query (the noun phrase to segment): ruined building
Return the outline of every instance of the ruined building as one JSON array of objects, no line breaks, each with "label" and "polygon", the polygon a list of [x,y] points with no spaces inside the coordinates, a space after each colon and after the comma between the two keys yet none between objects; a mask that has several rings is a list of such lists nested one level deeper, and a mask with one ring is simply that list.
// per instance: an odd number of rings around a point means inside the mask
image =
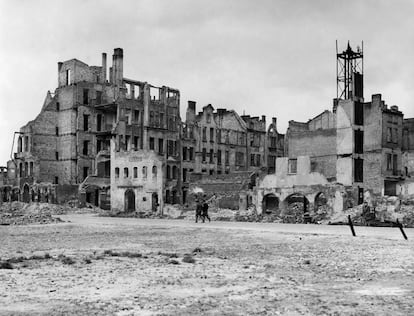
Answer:
[{"label": "ruined building", "polygon": [[275,209],[286,206],[293,197],[299,196],[302,201],[306,200],[311,207],[318,205],[317,199],[323,194],[325,202],[330,201],[331,207],[335,204],[339,210],[386,195],[414,194],[414,184],[406,178],[413,174],[413,145],[414,125],[412,119],[403,120],[403,114],[395,105],[388,107],[379,94],[373,95],[370,101],[365,102],[363,92],[363,51],[358,48],[355,52],[348,43],[347,50],[337,54],[338,69],[337,73],[338,93],[333,103],[332,111],[325,111],[306,122],[290,121],[285,140],[286,159],[276,159],[276,175],[265,177],[258,186],[256,207],[260,210]]},{"label": "ruined building", "polygon": [[[268,157],[283,156],[284,151],[283,135],[276,132],[276,118],[273,118],[272,125],[268,128],[271,132],[268,137],[265,116],[260,117],[252,117],[248,115],[239,116],[235,111],[221,108],[215,110],[211,104],[204,106],[200,112],[196,114],[196,105],[195,101],[189,101],[186,113],[186,119],[183,124],[182,147],[183,202],[187,203],[187,193],[193,184],[203,188],[208,195],[223,197],[221,207],[238,208],[239,204],[240,193],[248,194],[249,186],[254,185],[256,174],[268,171]],[[274,168],[269,169],[274,172]]]},{"label": "ruined building", "polygon": [[197,181],[201,175],[215,177],[238,173],[245,183],[250,181],[250,175],[255,172],[266,172],[268,155],[272,157],[283,155],[283,135],[276,133],[275,118],[271,130],[272,147],[269,152],[265,118],[239,116],[236,112],[220,109],[215,112],[211,105],[204,107],[202,112],[196,115],[194,102],[190,101],[185,124],[180,119],[180,91],[165,86],[157,87],[145,82],[125,78],[123,72],[123,49],[116,48],[112,57],[112,64],[108,70],[106,53],[102,53],[102,65],[90,66],[76,59],[58,63],[58,86],[53,93],[48,92],[39,115],[16,132],[17,151],[13,158],[1,172],[2,178],[0,192],[2,201],[19,199],[27,202],[34,201],[60,203],[70,200],[79,200],[80,204],[90,203],[106,209],[127,210],[161,210],[164,203],[186,203],[192,181]]},{"label": "ruined building", "polygon": [[[53,94],[48,91],[40,114],[19,130],[17,142],[17,150],[12,164],[17,168],[14,183],[21,191],[21,200],[59,202],[80,197],[81,202],[89,202],[104,208],[110,208],[110,176],[117,166],[117,155],[114,155],[116,161],[111,161],[110,143],[113,139],[115,152],[128,152],[142,150],[155,150],[162,164],[158,167],[166,169],[180,170],[180,159],[179,140],[180,136],[179,91],[168,87],[156,87],[144,82],[123,78],[123,50],[117,47],[114,51],[111,67],[108,74],[106,53],[102,53],[102,66],[90,66],[76,59],[58,63],[58,87]],[[163,184],[163,192],[181,192],[178,174],[175,179],[164,179]],[[123,159],[123,167],[130,169],[129,176],[133,177],[134,160],[130,159],[128,167]],[[163,169],[158,174],[164,175]]]}]

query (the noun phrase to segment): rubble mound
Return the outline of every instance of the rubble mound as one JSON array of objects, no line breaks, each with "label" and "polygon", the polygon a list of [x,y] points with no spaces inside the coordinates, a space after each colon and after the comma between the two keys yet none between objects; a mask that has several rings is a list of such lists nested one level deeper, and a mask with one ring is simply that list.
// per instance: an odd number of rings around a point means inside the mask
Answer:
[{"label": "rubble mound", "polygon": [[77,208],[70,205],[62,205],[46,203],[37,203],[39,202],[27,203],[15,201],[1,204],[0,207],[0,225],[16,225],[39,224],[46,224],[64,222],[59,218],[54,215],[59,215],[71,213],[95,213],[100,212],[103,210],[91,205],[87,205],[87,207],[81,208]]},{"label": "rubble mound", "polygon": [[13,202],[11,203],[5,203],[0,206],[0,225],[18,225],[39,224],[43,224],[58,223],[63,222],[60,218],[51,216],[55,214],[51,210],[48,203],[39,203],[29,204],[21,202]]}]

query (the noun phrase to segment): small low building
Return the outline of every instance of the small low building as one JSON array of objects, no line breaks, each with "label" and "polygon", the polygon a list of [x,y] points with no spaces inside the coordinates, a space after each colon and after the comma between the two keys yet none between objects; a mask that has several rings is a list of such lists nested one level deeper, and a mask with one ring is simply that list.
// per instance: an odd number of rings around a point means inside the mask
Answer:
[{"label": "small low building", "polygon": [[114,138],[111,142],[111,207],[112,211],[125,212],[154,213],[158,212],[162,214],[163,204],[162,194],[163,190],[163,159],[159,154],[151,150],[142,150],[132,151],[116,150]]}]

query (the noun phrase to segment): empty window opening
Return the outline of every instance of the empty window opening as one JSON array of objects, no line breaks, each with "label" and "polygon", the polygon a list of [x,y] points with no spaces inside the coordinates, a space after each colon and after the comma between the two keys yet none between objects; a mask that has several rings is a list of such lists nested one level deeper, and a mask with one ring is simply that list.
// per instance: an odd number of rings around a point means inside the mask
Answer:
[{"label": "empty window opening", "polygon": [[56,111],[60,111],[60,103],[58,102],[56,102]]},{"label": "empty window opening", "polygon": [[115,178],[119,178],[120,170],[117,166],[115,169]]},{"label": "empty window opening", "polygon": [[96,91],[96,104],[101,104],[102,102],[102,92],[100,91]]},{"label": "empty window opening", "polygon": [[166,176],[168,180],[171,178],[171,170],[170,166],[167,166],[167,175]]},{"label": "empty window opening", "polygon": [[129,176],[129,170],[126,166],[124,169],[124,178],[128,178]]},{"label": "empty window opening", "polygon": [[149,142],[149,148],[150,150],[154,150],[155,148],[155,141],[153,137],[150,137]]},{"label": "empty window opening", "polygon": [[71,83],[71,71],[72,70],[68,69],[66,71],[66,85],[70,85]]},{"label": "empty window opening", "polygon": [[364,114],[363,103],[357,102],[355,102],[354,105],[354,119],[355,125],[363,125],[364,123]]},{"label": "empty window opening", "polygon": [[131,137],[130,135],[126,135],[125,140],[125,150],[128,151],[130,150],[131,140],[130,142]]},{"label": "empty window opening", "polygon": [[85,114],[83,116],[83,123],[84,131],[88,131],[89,127],[89,115]]},{"label": "empty window opening", "polygon": [[102,127],[102,116],[103,115],[99,114],[97,116],[97,131],[101,131]]},{"label": "empty window opening", "polygon": [[154,166],[152,168],[152,174],[153,178],[156,178],[157,176],[157,168],[158,167]]},{"label": "empty window opening", "polygon": [[83,104],[87,105],[88,103],[89,105],[89,90],[87,89],[83,89]]},{"label": "empty window opening", "polygon": [[355,153],[362,154],[363,152],[363,141],[364,135],[363,131],[357,130],[355,130],[354,133],[354,137],[355,149],[354,147]]},{"label": "empty window opening", "polygon": [[55,135],[58,136],[59,136],[59,127],[56,126],[55,129]]},{"label": "empty window opening", "polygon": [[221,150],[218,150],[217,153],[217,164],[220,165],[221,165]]},{"label": "empty window opening", "polygon": [[214,128],[210,128],[210,142],[214,142]]},{"label": "empty window opening", "polygon": [[202,162],[206,162],[206,148],[203,148],[202,151]]},{"label": "empty window opening", "polygon": [[55,176],[54,184],[59,184],[59,177],[57,176]]},{"label": "empty window opening", "polygon": [[83,155],[88,155],[89,140],[88,142],[87,140],[83,142]]},{"label": "empty window opening", "polygon": [[209,154],[210,158],[210,163],[214,163],[214,152],[212,148],[210,151],[210,156]]},{"label": "empty window opening", "polygon": [[288,173],[292,174],[296,174],[297,172],[297,159],[289,159],[288,164]]},{"label": "empty window opening", "polygon": [[139,112],[140,114],[139,110],[134,110],[134,122],[137,124],[139,124],[140,120],[139,122]]},{"label": "empty window opening", "polygon": [[89,173],[89,168],[87,167],[83,167],[83,180],[85,180]]},{"label": "empty window opening", "polygon": [[158,150],[159,154],[163,154],[164,152],[164,141],[161,137],[159,140],[158,138]]},{"label": "empty window opening", "polygon": [[59,160],[59,151],[58,153],[56,150],[55,155],[56,160]]},{"label": "empty window opening", "polygon": [[138,136],[134,136],[134,150],[138,150],[139,148],[139,138]]},{"label": "empty window opening", "polygon": [[133,177],[136,178],[138,177],[138,169],[139,168],[135,167],[133,169]]},{"label": "empty window opening", "polygon": [[143,179],[146,179],[147,177],[147,168],[145,165],[143,168],[142,166],[142,171]]},{"label": "empty window opening", "polygon": [[357,158],[359,159],[354,159],[354,181],[357,182],[363,182],[363,159],[361,159]]},{"label": "empty window opening", "polygon": [[30,176],[33,176],[33,171],[34,163],[32,162],[30,162],[30,166],[29,173]]}]

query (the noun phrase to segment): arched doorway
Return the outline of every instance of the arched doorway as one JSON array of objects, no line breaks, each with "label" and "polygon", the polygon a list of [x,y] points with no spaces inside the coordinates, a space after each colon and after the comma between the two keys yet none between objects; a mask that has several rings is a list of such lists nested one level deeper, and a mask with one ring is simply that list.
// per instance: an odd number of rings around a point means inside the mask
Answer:
[{"label": "arched doorway", "polygon": [[134,212],[135,210],[135,194],[133,190],[129,189],[126,191],[125,192],[125,211],[128,212]]},{"label": "arched doorway", "polygon": [[26,184],[24,184],[23,189],[23,196],[22,198],[23,202],[28,203],[30,202],[30,193],[29,195],[30,190],[29,186],[26,182]]},{"label": "arched doorway", "polygon": [[263,197],[262,207],[264,212],[267,213],[271,213],[277,211],[279,208],[279,199],[272,193],[268,194]]},{"label": "arched doorway", "polygon": [[323,192],[319,192],[315,197],[314,204],[314,208],[316,212],[319,208],[320,208],[327,204],[327,199],[324,193]]},{"label": "arched doorway", "polygon": [[305,217],[309,216],[310,208],[309,201],[303,194],[299,193],[294,193],[285,198],[283,205],[283,212],[282,216],[283,222],[288,223],[303,223]]}]

